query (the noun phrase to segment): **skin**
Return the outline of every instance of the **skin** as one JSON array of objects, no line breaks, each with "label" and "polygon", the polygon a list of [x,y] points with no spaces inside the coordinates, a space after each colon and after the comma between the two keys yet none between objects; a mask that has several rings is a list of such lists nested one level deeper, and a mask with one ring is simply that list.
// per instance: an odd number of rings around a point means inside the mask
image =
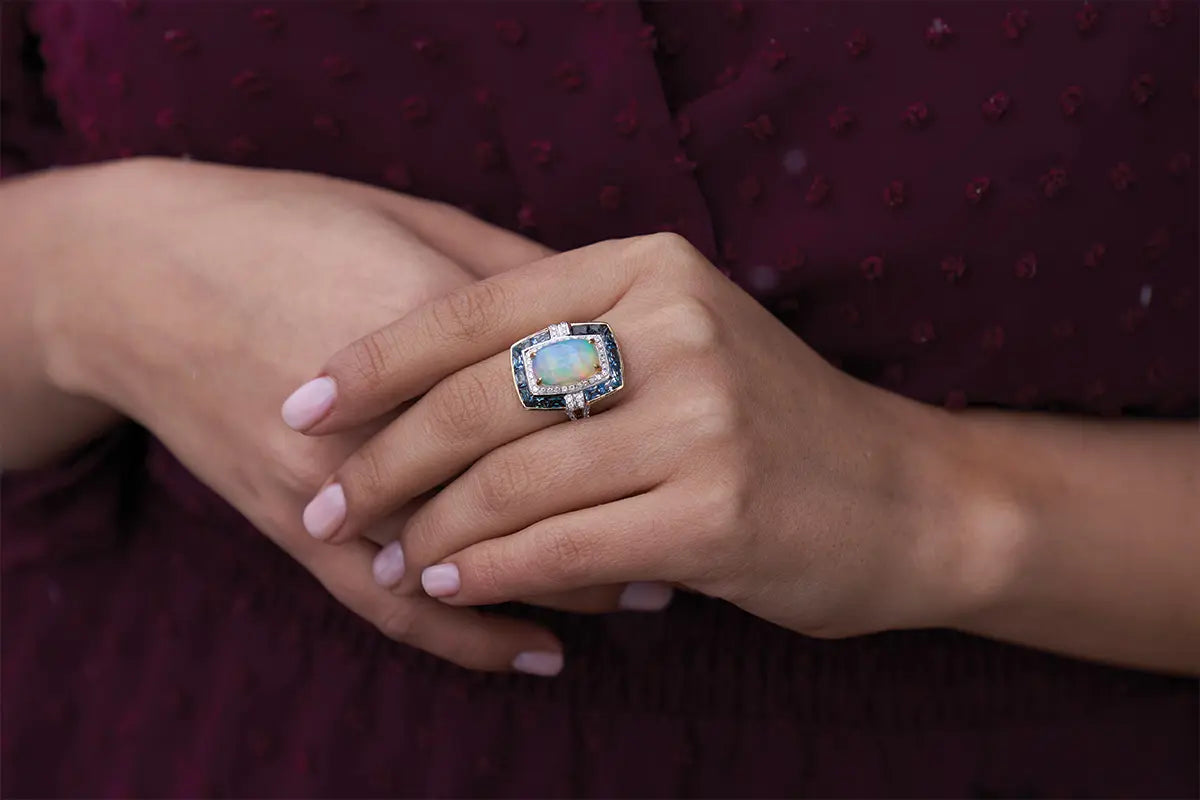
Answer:
[{"label": "skin", "polygon": [[[533,624],[445,606],[417,592],[401,596],[376,585],[369,573],[380,541],[390,541],[421,500],[402,503],[347,548],[328,548],[313,540],[300,525],[300,512],[327,475],[386,422],[390,414],[321,439],[306,439],[287,429],[279,415],[279,401],[319,363],[339,348],[444,293],[549,253],[544,247],[466,216],[455,209],[352,183],[316,176],[157,160],[136,160],[38,175],[4,183],[0,191],[0,437],[3,468],[16,469],[40,465],[128,417],[147,427],[194,473],[325,585],[335,597],[389,636],[471,668],[507,671],[521,652],[559,653],[557,638]],[[604,586],[537,599],[543,605],[585,611],[615,608],[623,587]]]},{"label": "skin", "polygon": [[[345,547],[409,500],[438,485],[449,484],[404,523],[397,540],[411,568],[393,587],[402,594],[423,588],[453,608],[628,581],[666,581],[735,603],[746,611],[810,636],[838,637],[891,629],[948,627],[1072,655],[1179,673],[1200,673],[1200,447],[1195,423],[1095,421],[1027,414],[945,412],[869,386],[832,368],[679,237],[663,234],[602,243],[557,255],[450,292],[347,346],[319,371],[337,392],[326,411],[296,425],[316,441],[408,407],[332,472],[306,515],[312,535]],[[522,409],[511,384],[508,345],[559,320],[609,322],[619,340],[626,365],[626,388],[588,420],[565,424],[564,414]]]}]

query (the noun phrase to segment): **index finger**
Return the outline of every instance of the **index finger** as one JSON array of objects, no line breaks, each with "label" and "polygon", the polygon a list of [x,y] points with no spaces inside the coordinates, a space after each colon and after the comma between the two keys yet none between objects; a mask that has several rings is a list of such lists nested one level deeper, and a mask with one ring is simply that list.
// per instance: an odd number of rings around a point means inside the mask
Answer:
[{"label": "index finger", "polygon": [[340,431],[366,422],[425,392],[446,375],[503,351],[516,340],[550,324],[563,320],[586,321],[598,318],[618,301],[653,257],[691,247],[682,238],[666,233],[632,239],[608,241],[552,256],[449,293],[358,340],[331,357],[317,378],[300,387],[284,404],[283,418],[295,430],[318,435]]}]

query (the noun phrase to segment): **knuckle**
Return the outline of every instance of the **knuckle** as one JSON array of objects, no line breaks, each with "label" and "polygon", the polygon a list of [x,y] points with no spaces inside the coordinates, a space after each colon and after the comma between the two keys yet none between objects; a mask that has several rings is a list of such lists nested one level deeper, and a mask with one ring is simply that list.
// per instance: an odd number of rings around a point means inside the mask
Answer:
[{"label": "knuckle", "polygon": [[384,494],[387,482],[388,469],[381,449],[369,443],[363,447],[345,464],[338,477],[344,488],[353,495],[367,500],[380,497]]},{"label": "knuckle", "polygon": [[549,529],[540,537],[541,559],[540,569],[549,575],[551,580],[566,578],[574,574],[587,571],[588,560],[591,555],[581,539],[571,531],[562,529]]},{"label": "knuckle", "polygon": [[377,390],[385,384],[387,377],[396,361],[396,342],[390,328],[381,328],[357,340],[349,347],[347,360],[352,376],[356,383],[371,391]]},{"label": "knuckle", "polygon": [[681,410],[681,418],[687,420],[689,429],[697,441],[711,443],[719,445],[737,442],[743,425],[743,408],[736,395],[719,383],[711,383],[706,387],[697,387],[696,391],[685,399]]},{"label": "knuckle", "polygon": [[490,388],[481,377],[472,370],[464,370],[442,383],[440,390],[429,395],[431,432],[443,440],[452,442],[474,439],[483,433],[494,410]]},{"label": "knuckle", "polygon": [[414,629],[417,605],[409,602],[397,602],[392,604],[388,608],[375,623],[379,631],[389,638],[398,641],[404,641],[410,636]]},{"label": "knuckle", "polygon": [[689,297],[680,299],[657,310],[657,326],[661,335],[665,335],[678,349],[691,353],[711,353],[719,346],[720,320],[717,314],[707,305],[698,299]]},{"label": "knuckle", "polygon": [[507,291],[495,282],[483,281],[450,293],[434,303],[430,308],[430,319],[434,329],[432,333],[439,338],[463,339],[468,340],[479,338],[503,325],[507,316],[509,304]]},{"label": "knuckle", "polygon": [[535,482],[533,465],[525,458],[513,455],[503,455],[498,452],[483,463],[476,477],[477,487],[476,491],[482,512],[489,514],[498,514],[506,511],[528,496]]}]

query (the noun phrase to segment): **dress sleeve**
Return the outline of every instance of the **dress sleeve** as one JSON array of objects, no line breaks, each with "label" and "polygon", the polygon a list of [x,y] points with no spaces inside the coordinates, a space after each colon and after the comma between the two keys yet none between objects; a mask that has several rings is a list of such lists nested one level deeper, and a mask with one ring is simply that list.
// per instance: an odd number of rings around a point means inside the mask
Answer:
[{"label": "dress sleeve", "polygon": [[42,90],[43,71],[36,38],[27,21],[32,4],[24,0],[4,0],[0,5],[0,178],[53,165],[63,134],[53,104]]}]

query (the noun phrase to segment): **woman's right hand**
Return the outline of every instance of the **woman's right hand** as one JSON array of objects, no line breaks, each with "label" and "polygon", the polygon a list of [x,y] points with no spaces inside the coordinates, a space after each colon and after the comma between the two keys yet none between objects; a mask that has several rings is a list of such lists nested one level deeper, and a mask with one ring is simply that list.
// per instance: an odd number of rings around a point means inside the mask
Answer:
[{"label": "woman's right hand", "polygon": [[[46,208],[56,208],[64,224],[37,269],[35,318],[47,373],[59,389],[99,400],[147,427],[195,474],[317,577],[339,600],[391,637],[472,668],[553,673],[561,666],[560,644],[550,633],[528,622],[455,609],[423,596],[399,596],[366,579],[379,548],[370,540],[335,548],[311,538],[301,526],[301,510],[329,472],[388,420],[380,420],[337,436],[312,439],[294,434],[279,417],[279,402],[321,362],[348,343],[475,277],[539,258],[548,252],[539,245],[481,222],[451,208],[323,176],[147,159],[57,172],[36,178]],[[552,602],[577,609],[611,604],[610,590]],[[373,539],[390,542],[404,519],[404,512],[379,525]]]}]

